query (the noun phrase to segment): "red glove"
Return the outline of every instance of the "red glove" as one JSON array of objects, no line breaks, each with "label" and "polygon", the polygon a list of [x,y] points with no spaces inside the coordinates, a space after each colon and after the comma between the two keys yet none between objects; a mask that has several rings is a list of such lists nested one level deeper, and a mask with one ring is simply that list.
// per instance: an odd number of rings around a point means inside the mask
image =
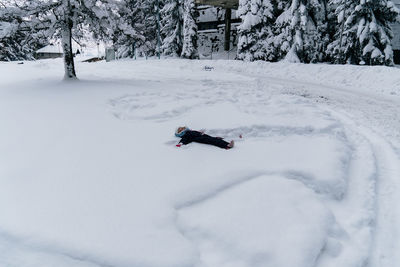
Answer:
[{"label": "red glove", "polygon": [[176,147],[181,147],[181,144],[176,144]]}]

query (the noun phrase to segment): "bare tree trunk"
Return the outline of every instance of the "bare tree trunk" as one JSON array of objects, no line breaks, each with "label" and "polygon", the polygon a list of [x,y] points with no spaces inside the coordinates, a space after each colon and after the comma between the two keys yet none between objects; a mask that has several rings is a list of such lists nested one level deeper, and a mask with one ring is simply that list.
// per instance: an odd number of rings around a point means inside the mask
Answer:
[{"label": "bare tree trunk", "polygon": [[76,76],[74,62],[72,47],[72,29],[73,23],[71,18],[72,16],[72,11],[71,7],[70,2],[71,1],[67,0],[67,5],[66,9],[67,9],[64,15],[64,22],[62,28],[62,45],[64,56],[64,66],[65,72],[64,79],[76,79]]}]

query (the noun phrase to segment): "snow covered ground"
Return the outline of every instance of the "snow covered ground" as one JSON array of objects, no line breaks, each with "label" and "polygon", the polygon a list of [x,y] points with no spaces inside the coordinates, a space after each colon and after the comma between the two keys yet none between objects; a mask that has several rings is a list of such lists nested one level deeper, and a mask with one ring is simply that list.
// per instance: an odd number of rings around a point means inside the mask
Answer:
[{"label": "snow covered ground", "polygon": [[[0,63],[0,267],[122,266],[271,267],[352,267],[356,266],[393,267],[400,262],[400,211],[397,206],[400,200],[400,70],[396,68],[316,65],[229,61],[146,60],[90,63],[76,63],[79,81],[63,82],[63,66],[60,59],[24,63]],[[177,148],[173,131],[182,124],[195,129],[205,129],[207,133],[236,141],[235,149],[229,150],[198,144]]]}]

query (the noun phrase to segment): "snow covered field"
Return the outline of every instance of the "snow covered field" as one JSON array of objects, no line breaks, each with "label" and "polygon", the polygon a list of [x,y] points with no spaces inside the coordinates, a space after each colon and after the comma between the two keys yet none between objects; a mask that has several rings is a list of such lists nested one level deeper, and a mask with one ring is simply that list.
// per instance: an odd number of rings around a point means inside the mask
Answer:
[{"label": "snow covered field", "polygon": [[[0,267],[126,266],[267,267],[352,267],[356,266],[393,267],[400,262],[400,155],[400,70],[396,68],[290,64],[278,63],[227,61],[148,60],[89,63],[76,63],[79,81],[63,82],[63,66],[60,59],[24,63],[0,63]],[[173,130],[182,124],[195,129],[205,129],[206,133],[236,140],[236,148],[229,150],[198,144],[177,148]],[[209,72],[204,66],[214,67]]]}]

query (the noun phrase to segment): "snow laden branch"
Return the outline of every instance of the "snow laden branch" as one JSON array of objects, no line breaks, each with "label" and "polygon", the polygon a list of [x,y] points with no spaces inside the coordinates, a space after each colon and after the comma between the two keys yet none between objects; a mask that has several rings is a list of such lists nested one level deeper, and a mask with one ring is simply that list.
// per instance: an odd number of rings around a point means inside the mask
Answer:
[{"label": "snow laden branch", "polygon": [[393,57],[392,44],[393,35],[390,24],[396,22],[399,12],[391,0],[256,0],[240,0],[238,14],[243,21],[239,27],[238,58],[246,60],[263,60],[274,61],[285,60],[289,62],[302,62],[306,63],[323,62],[377,65],[393,65]]},{"label": "snow laden branch", "polygon": [[329,50],[336,62],[343,63],[377,65],[393,65],[393,53],[391,43],[393,35],[390,24],[396,21],[399,11],[392,1],[384,0],[376,0],[372,1],[368,0],[355,1],[345,0],[332,0],[332,4],[337,6],[335,12],[338,24],[337,30],[333,42],[329,45]]},{"label": "snow laden branch", "polygon": [[263,60],[274,61],[285,60],[291,62],[317,62],[325,60],[324,50],[327,44],[327,25],[328,21],[327,10],[326,0],[284,0],[280,1],[272,0],[241,0],[238,12],[243,22],[239,27],[238,58],[250,60]]},{"label": "snow laden branch", "polygon": [[161,11],[161,31],[162,47],[161,47],[163,54],[167,56],[180,57],[192,59],[198,58],[197,29],[196,19],[198,16],[198,12],[195,6],[194,0],[166,0]]},{"label": "snow laden branch", "polygon": [[197,35],[197,30],[198,28],[196,22],[196,18],[198,17],[198,13],[196,9],[194,0],[185,0],[184,4],[183,31],[183,46],[181,55],[183,58],[194,59],[199,58],[198,52]]},{"label": "snow laden branch", "polygon": [[[76,77],[72,47],[72,39],[78,40],[87,36],[90,31],[95,39],[104,39],[108,36],[110,20],[109,12],[111,8],[115,4],[114,0],[87,0],[83,1],[75,0],[64,0],[60,1],[46,0],[35,0],[31,1],[13,2],[2,8],[0,15],[0,22],[3,24],[8,23],[7,32],[1,31],[1,36],[7,36],[11,39],[15,40],[18,35],[22,39],[32,39],[43,45],[54,39],[61,39],[64,58],[65,79],[75,79]],[[10,47],[10,40],[4,46]],[[20,32],[24,32],[26,36],[21,36]],[[5,11],[5,9],[12,10],[12,12]],[[9,59],[14,59],[10,56]]]}]

